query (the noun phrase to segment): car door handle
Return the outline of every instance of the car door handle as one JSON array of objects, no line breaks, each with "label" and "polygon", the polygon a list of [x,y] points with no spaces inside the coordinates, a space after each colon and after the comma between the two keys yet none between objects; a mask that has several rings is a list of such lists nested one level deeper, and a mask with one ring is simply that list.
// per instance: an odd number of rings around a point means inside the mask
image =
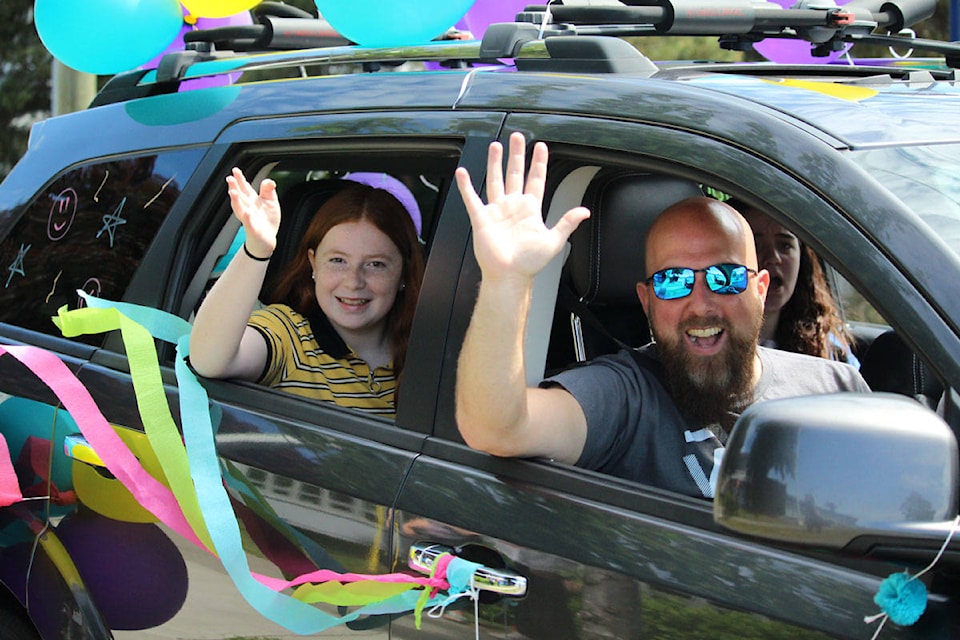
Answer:
[{"label": "car door handle", "polygon": [[[473,584],[477,589],[507,596],[518,597],[525,596],[527,589],[527,578],[509,570],[482,566],[475,571],[473,578]],[[456,550],[445,545],[426,542],[416,542],[410,546],[408,557],[408,566],[415,571],[429,575],[433,570],[439,557],[445,553],[456,555]]]}]

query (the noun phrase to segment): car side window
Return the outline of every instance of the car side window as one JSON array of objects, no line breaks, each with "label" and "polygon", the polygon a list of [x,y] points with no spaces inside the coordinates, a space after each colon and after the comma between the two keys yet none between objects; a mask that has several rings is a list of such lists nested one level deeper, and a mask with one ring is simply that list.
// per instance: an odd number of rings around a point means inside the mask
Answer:
[{"label": "car side window", "polygon": [[[345,185],[356,182],[387,190],[397,198],[408,212],[416,229],[425,259],[443,197],[451,184],[456,159],[433,160],[423,163],[411,162],[401,169],[398,165],[389,166],[323,157],[307,158],[298,157],[273,161],[264,157],[258,161],[259,169],[245,169],[252,185],[268,178],[275,181],[282,211],[282,217],[275,257],[271,262],[261,293],[261,300],[269,299],[271,285],[279,272],[296,253],[300,238],[318,208]],[[204,296],[243,244],[244,230],[230,213],[224,188],[222,200],[226,218],[220,231],[196,271],[193,281],[184,294],[184,314],[191,318]]]},{"label": "car side window", "polygon": [[[320,402],[331,402],[341,407],[391,417],[395,414],[397,390],[410,353],[403,341],[412,324],[430,243],[446,193],[450,187],[459,156],[446,144],[439,152],[407,155],[380,153],[322,153],[261,154],[238,164],[255,189],[267,178],[275,182],[281,211],[277,243],[256,294],[258,302],[252,322],[271,347],[266,367],[259,380],[275,389]],[[370,220],[384,232],[403,257],[400,290],[391,305],[373,310],[389,314],[384,319],[390,338],[390,361],[366,368],[368,361],[337,327],[343,318],[330,309],[327,298],[317,302],[302,292],[321,285],[321,275],[299,267],[305,248],[303,238],[336,229],[343,214],[356,215],[360,194]],[[182,315],[194,322],[205,298],[237,253],[243,251],[245,232],[231,211],[225,187],[215,198],[222,223],[209,232],[211,241],[183,295]],[[295,322],[305,351],[286,351],[286,322]],[[332,363],[338,363],[336,385],[321,372],[332,371]],[[356,191],[357,184],[391,194],[393,201],[372,190]],[[337,249],[331,260],[344,261],[348,249]],[[285,365],[288,359],[305,365],[292,368]],[[318,214],[328,218],[314,225]]]},{"label": "car side window", "polygon": [[[33,201],[0,246],[0,262],[4,267],[3,286],[0,290],[0,321],[48,334],[61,335],[51,319],[60,307],[78,308],[85,304],[75,291],[82,290],[95,296],[117,300],[122,298],[140,262],[201,156],[200,149],[157,153],[90,163],[69,170],[56,177]],[[76,338],[91,344],[99,344],[103,335]]]},{"label": "car side window", "polygon": [[664,208],[685,198],[705,195],[702,185],[690,179],[638,168],[611,166],[583,166],[569,173],[557,186],[550,201],[547,222],[573,206],[582,205],[590,209],[591,215],[570,237],[560,276],[546,367],[548,375],[574,363],[584,362],[627,346],[632,348],[641,347],[651,340],[650,330],[636,292],[636,284],[643,279],[645,265],[644,240],[648,227]]},{"label": "car side window", "polygon": [[[775,286],[783,290],[787,281],[795,283],[793,297],[800,296],[804,303],[793,308],[819,309],[817,318],[807,317],[803,324],[809,326],[813,321],[827,327],[829,307],[833,307],[830,335],[832,351],[830,356],[856,366],[872,391],[895,393],[911,397],[930,409],[937,410],[944,392],[944,385],[929,365],[913,351],[902,333],[898,332],[870,301],[809,245],[796,241],[803,258],[797,258],[801,266],[795,278],[786,275],[788,260],[781,257],[769,264],[764,264],[772,251],[769,247],[761,250],[760,243],[769,243],[780,233],[787,232],[802,237],[800,230],[776,222],[773,215],[747,206],[742,202],[733,200],[739,207],[746,206],[747,218],[753,225],[760,224],[760,231],[756,230],[760,265],[771,273],[771,288],[767,298],[767,305],[782,305],[779,314],[782,324],[788,313],[783,293],[777,293]],[[791,318],[796,321],[795,311],[791,311]],[[799,282],[806,277],[806,284]]]}]

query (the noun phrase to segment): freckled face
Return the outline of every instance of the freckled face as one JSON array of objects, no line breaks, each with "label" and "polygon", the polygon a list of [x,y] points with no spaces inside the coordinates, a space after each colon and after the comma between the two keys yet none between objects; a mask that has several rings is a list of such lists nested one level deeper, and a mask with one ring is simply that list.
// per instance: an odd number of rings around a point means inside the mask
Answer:
[{"label": "freckled face", "polygon": [[348,344],[354,336],[368,337],[372,333],[384,334],[387,315],[392,307],[401,284],[402,272],[402,258],[398,249],[388,236],[365,219],[337,225],[328,231],[315,250],[310,250],[308,256],[314,272],[315,291],[319,306]]},{"label": "freckled face", "polygon": [[792,296],[796,287],[800,265],[800,243],[795,235],[765,215],[754,211],[748,211],[744,214],[751,226],[754,235],[759,266],[770,273],[770,283],[765,304],[765,312],[779,312]]}]

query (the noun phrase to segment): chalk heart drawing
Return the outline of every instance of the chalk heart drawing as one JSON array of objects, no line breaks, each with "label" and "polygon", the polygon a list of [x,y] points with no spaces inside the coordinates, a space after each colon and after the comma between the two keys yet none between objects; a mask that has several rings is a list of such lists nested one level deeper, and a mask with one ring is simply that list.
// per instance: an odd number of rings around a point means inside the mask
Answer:
[{"label": "chalk heart drawing", "polygon": [[[102,288],[100,281],[96,277],[91,277],[86,280],[82,286],[81,290],[95,297],[100,295]],[[77,309],[86,306],[86,302],[82,297],[78,296],[77,301]]]}]

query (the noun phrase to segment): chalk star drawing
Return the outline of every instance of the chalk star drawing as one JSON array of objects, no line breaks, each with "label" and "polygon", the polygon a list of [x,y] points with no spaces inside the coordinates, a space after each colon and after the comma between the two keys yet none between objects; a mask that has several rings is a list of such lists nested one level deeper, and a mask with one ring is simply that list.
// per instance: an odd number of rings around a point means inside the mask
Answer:
[{"label": "chalk star drawing", "polygon": [[127,222],[121,215],[122,211],[127,199],[128,198],[124,197],[112,214],[102,215],[104,226],[96,233],[96,238],[100,238],[106,230],[109,237],[109,244],[112,249],[114,245],[116,229],[121,225]]},{"label": "chalk star drawing", "polygon": [[16,274],[23,276],[25,276],[25,272],[23,268],[23,262],[27,252],[29,251],[32,245],[29,244],[25,246],[21,243],[17,256],[8,268],[10,273],[6,282],[5,288],[9,287],[12,277]]}]

